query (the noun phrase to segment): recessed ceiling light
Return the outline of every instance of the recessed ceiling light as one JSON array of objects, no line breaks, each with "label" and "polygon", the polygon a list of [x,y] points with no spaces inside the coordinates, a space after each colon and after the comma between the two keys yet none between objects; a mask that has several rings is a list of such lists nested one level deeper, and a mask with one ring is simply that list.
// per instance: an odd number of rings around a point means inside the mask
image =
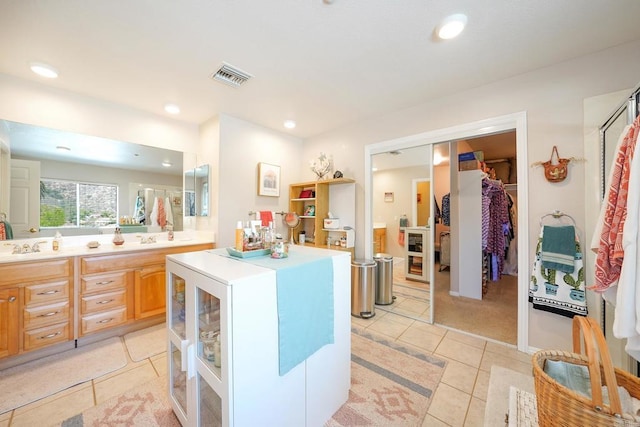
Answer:
[{"label": "recessed ceiling light", "polygon": [[44,63],[36,62],[32,62],[30,65],[30,69],[35,73],[42,77],[49,78],[53,79],[58,77],[58,73],[56,69],[49,65]]},{"label": "recessed ceiling light", "polygon": [[166,104],[164,108],[167,113],[172,114],[179,114],[180,112],[180,107],[174,104]]},{"label": "recessed ceiling light", "polygon": [[292,129],[296,127],[296,122],[292,120],[285,120],[284,123],[284,127],[288,129]]},{"label": "recessed ceiling light", "polygon": [[162,162],[162,166],[165,167],[171,167],[172,165],[172,163],[167,161],[163,161],[165,162]]},{"label": "recessed ceiling light", "polygon": [[56,149],[60,151],[71,151],[71,149],[69,147],[65,146],[56,146]]},{"label": "recessed ceiling light", "polygon": [[442,39],[450,39],[454,38],[460,34],[464,29],[467,23],[467,16],[463,14],[454,14],[445,18],[438,27],[437,30],[438,37]]}]

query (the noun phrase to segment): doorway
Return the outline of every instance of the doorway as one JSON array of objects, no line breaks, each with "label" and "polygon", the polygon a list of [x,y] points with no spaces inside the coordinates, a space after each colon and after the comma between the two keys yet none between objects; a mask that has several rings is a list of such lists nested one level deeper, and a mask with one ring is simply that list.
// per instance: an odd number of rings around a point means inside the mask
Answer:
[{"label": "doorway", "polygon": [[[516,154],[517,164],[527,165],[526,140],[526,114],[523,112],[424,133],[412,136],[365,146],[365,228],[372,232],[365,235],[365,257],[372,257],[372,246],[374,214],[373,208],[373,173],[371,169],[375,155],[405,149],[469,139],[502,133],[506,131],[514,131],[516,136]],[[529,252],[528,208],[526,194],[528,175],[527,167],[519,167],[517,171],[518,188],[525,190],[524,198],[521,189],[518,203],[517,222],[520,226],[517,244],[517,265],[519,271],[527,271]],[[528,347],[528,279],[525,274],[520,274],[517,279],[517,348],[524,352]],[[427,261],[430,265],[428,282],[431,296],[435,293],[435,275],[438,270],[435,266],[435,257],[433,251]],[[461,269],[461,261],[452,256],[449,276],[453,283],[458,283]],[[464,242],[461,236],[451,236],[451,250],[454,254]],[[435,304],[430,304],[430,314],[427,321],[432,324],[436,320],[433,312]],[[434,177],[434,167],[430,158],[427,167],[429,171],[428,176]],[[435,234],[434,227],[430,227],[429,241],[434,242]],[[434,214],[434,205],[432,205],[431,218]],[[431,194],[434,194],[432,178]]]},{"label": "doorway", "polygon": [[[437,203],[444,207],[440,220],[435,219],[436,231],[434,238],[435,257],[433,302],[435,323],[507,344],[516,345],[518,317],[517,212],[517,184],[516,133],[514,129],[500,133],[437,144],[434,149],[444,161],[434,167],[434,186]],[[450,244],[451,238],[460,242],[458,253],[460,269],[453,271],[451,265]],[[467,163],[459,163],[456,153],[467,153],[474,152],[482,162],[471,162],[470,170],[465,170]],[[485,200],[489,202],[483,212],[482,205]],[[481,166],[485,172],[473,169]],[[499,237],[494,231],[500,231]]]}]

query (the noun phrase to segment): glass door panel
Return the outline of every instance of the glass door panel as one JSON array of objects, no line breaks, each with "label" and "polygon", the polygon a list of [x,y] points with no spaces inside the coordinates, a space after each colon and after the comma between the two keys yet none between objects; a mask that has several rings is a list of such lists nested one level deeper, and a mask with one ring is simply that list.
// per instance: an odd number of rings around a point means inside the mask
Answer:
[{"label": "glass door panel", "polygon": [[198,379],[199,395],[199,426],[215,427],[222,426],[222,401],[220,397],[211,387],[199,373],[196,379]]},{"label": "glass door panel", "polygon": [[186,339],[185,332],[185,279],[172,273],[170,282],[171,286],[170,292],[171,300],[169,309],[170,311],[170,327],[182,340]]},{"label": "glass door panel", "polygon": [[221,346],[222,340],[220,322],[220,299],[200,288],[197,288],[196,303],[198,318],[198,338],[199,342],[198,349],[198,356],[214,373],[220,379],[222,378],[221,373]]},{"label": "glass door panel", "polygon": [[187,414],[187,377],[186,372],[182,370],[182,351],[172,343],[171,344],[170,362],[169,360],[171,379],[170,390],[172,396],[179,406],[183,413]]}]

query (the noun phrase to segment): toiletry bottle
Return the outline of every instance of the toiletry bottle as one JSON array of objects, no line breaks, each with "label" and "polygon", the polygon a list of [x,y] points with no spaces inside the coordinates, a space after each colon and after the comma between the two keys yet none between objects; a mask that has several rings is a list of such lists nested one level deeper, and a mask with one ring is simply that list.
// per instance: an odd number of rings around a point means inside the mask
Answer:
[{"label": "toiletry bottle", "polygon": [[242,221],[238,221],[237,224],[235,234],[235,247],[236,251],[242,252],[243,250],[244,232],[243,228]]},{"label": "toiletry bottle", "polygon": [[61,237],[62,237],[60,233],[60,232],[57,231],[52,242],[52,247],[53,251],[58,251],[60,247]]},{"label": "toiletry bottle", "polygon": [[174,235],[173,228],[170,226],[167,227],[168,231],[168,241],[173,241],[174,239]]},{"label": "toiletry bottle", "polygon": [[114,245],[119,246],[123,245],[124,243],[124,238],[121,233],[121,230],[118,226],[115,230],[113,240],[112,240]]}]

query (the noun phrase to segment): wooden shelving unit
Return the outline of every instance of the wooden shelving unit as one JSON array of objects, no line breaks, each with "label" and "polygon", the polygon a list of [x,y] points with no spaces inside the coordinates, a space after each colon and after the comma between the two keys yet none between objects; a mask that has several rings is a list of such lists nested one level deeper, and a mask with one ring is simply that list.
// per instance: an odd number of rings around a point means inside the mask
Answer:
[{"label": "wooden shelving unit", "polygon": [[[305,246],[311,246],[321,248],[328,248],[327,239],[332,237],[336,234],[346,234],[345,229],[332,230],[324,229],[324,221],[330,211],[341,220],[341,226],[345,225],[355,227],[355,180],[346,178],[332,179],[291,184],[289,192],[289,210],[298,214],[301,219],[301,223],[294,231],[294,240],[298,243],[298,233],[304,229],[306,236]],[[353,244],[344,248],[334,245],[332,240],[330,249],[350,251],[354,256],[354,249]],[[300,198],[301,193],[306,190],[312,190],[314,197]],[[314,215],[305,215],[310,206],[314,206]]]}]

